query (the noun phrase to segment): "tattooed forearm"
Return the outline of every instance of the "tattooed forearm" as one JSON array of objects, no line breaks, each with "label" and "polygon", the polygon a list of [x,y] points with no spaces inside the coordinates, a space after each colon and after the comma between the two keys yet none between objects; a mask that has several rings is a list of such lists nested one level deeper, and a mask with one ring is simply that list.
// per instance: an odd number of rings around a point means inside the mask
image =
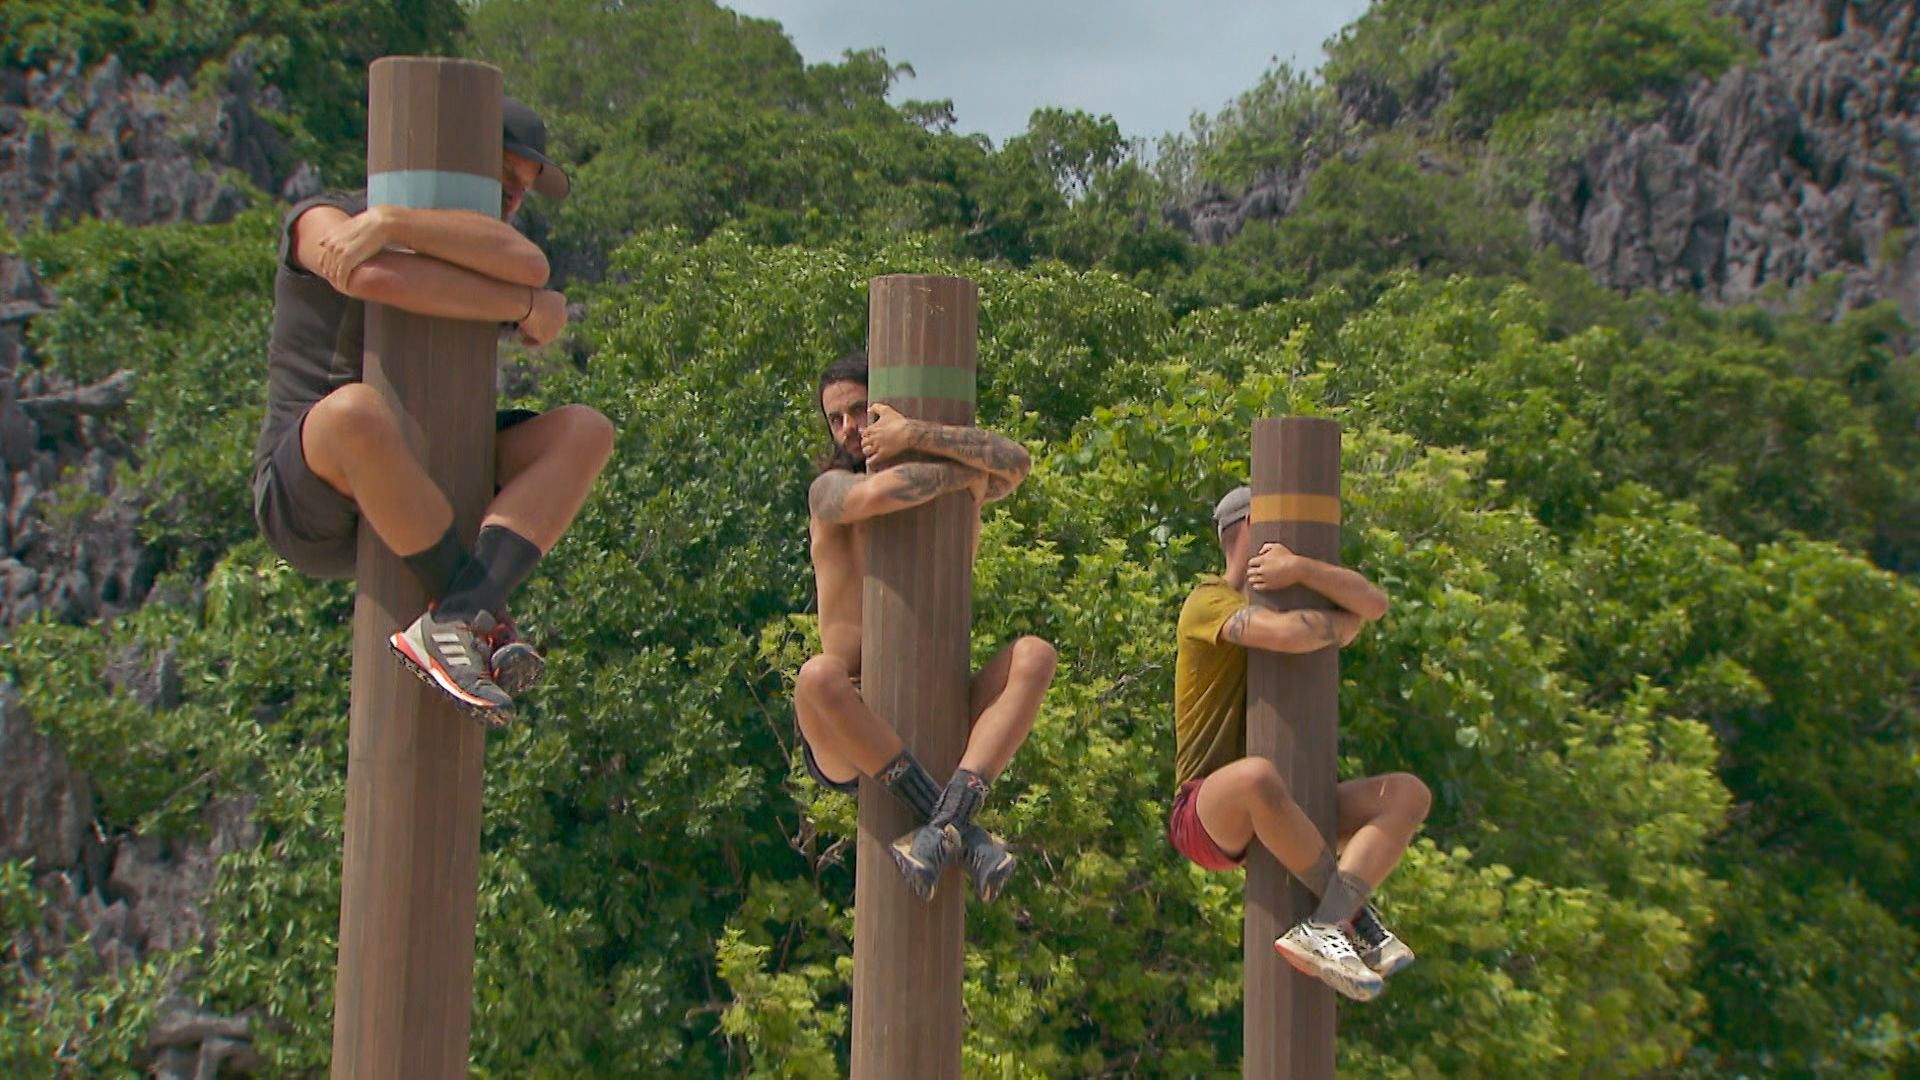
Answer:
[{"label": "tattooed forearm", "polygon": [[1016,481],[1025,476],[1031,465],[1030,454],[1017,443],[1002,436],[972,427],[924,424],[917,430],[914,445],[916,449],[950,459]]},{"label": "tattooed forearm", "polygon": [[915,462],[896,466],[883,474],[894,481],[893,497],[907,505],[918,505],[944,494],[965,488],[968,477],[965,470],[946,463]]},{"label": "tattooed forearm", "polygon": [[1334,620],[1329,613],[1322,611],[1311,610],[1300,612],[1299,616],[1302,621],[1324,645],[1338,645],[1340,638],[1339,631]]}]

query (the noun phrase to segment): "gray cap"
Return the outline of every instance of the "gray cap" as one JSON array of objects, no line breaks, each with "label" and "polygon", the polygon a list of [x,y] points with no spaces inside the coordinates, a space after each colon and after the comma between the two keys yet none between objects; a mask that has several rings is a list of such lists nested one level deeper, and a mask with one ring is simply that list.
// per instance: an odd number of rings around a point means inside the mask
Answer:
[{"label": "gray cap", "polygon": [[1218,501],[1212,513],[1218,535],[1234,524],[1247,518],[1250,514],[1252,492],[1249,486],[1243,485],[1233,489]]}]

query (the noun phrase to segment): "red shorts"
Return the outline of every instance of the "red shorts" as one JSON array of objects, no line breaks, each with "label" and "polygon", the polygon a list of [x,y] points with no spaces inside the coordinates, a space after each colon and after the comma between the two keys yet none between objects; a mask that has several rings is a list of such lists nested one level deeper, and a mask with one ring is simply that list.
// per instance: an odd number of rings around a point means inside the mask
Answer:
[{"label": "red shorts", "polygon": [[1168,837],[1173,847],[1203,869],[1214,871],[1235,870],[1244,864],[1245,852],[1238,856],[1230,855],[1222,850],[1204,828],[1197,811],[1197,794],[1205,777],[1184,783],[1176,794],[1168,821]]}]

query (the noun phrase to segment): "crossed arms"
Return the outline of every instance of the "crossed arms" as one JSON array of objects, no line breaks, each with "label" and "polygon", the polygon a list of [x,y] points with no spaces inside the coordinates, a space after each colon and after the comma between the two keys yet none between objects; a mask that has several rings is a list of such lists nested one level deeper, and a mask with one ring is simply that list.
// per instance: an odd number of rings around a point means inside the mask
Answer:
[{"label": "crossed arms", "polygon": [[885,404],[873,405],[877,419],[861,434],[869,465],[879,466],[905,452],[920,452],[938,460],[904,462],[863,476],[844,470],[828,471],[815,480],[808,494],[812,516],[823,524],[846,525],[920,505],[950,492],[968,490],[977,503],[996,501],[1011,493],[1024,479],[1031,467],[1030,454],[1015,441],[974,427],[935,424],[906,418]]},{"label": "crossed arms", "polygon": [[1221,628],[1218,639],[1246,647],[1281,653],[1309,653],[1329,646],[1344,647],[1352,642],[1363,625],[1380,619],[1388,610],[1387,596],[1360,574],[1348,569],[1295,554],[1281,544],[1268,544],[1249,562],[1248,585],[1265,592],[1297,585],[1311,589],[1336,604],[1335,611],[1301,610],[1278,612],[1251,606],[1240,609]]},{"label": "crossed arms", "polygon": [[386,304],[421,315],[516,324],[528,345],[543,345],[559,333],[566,323],[566,302],[563,294],[543,288],[551,271],[541,250],[506,222],[476,212],[375,206],[353,216],[334,206],[317,206],[303,213],[293,225],[293,262],[328,281],[336,291],[353,298]]}]

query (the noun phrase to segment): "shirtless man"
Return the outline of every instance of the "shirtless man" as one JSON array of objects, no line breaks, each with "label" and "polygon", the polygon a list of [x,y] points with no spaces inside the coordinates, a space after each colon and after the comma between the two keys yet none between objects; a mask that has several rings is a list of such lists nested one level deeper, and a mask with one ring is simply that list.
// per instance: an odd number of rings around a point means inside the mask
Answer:
[{"label": "shirtless man", "polygon": [[[1224,575],[1202,581],[1186,600],[1179,618],[1175,681],[1176,788],[1167,830],[1173,847],[1205,870],[1230,871],[1242,865],[1248,848],[1257,841],[1321,900],[1315,912],[1273,943],[1291,964],[1353,999],[1368,1000],[1383,991],[1385,977],[1413,962],[1414,953],[1387,930],[1366,899],[1396,865],[1429,810],[1430,792],[1418,778],[1400,772],[1350,780],[1337,785],[1337,848],[1330,851],[1269,758],[1245,755],[1247,649],[1300,654],[1349,645],[1364,625],[1383,617],[1388,607],[1387,595],[1355,571],[1295,554],[1279,543],[1251,551],[1251,490],[1243,486],[1231,491],[1215,506],[1214,523],[1225,562]],[[1273,591],[1297,585],[1316,591],[1336,605],[1335,610],[1270,611],[1251,604],[1250,590]]]},{"label": "shirtless man", "polygon": [[[545,156],[546,128],[531,108],[510,98],[504,102],[500,214],[368,204],[366,191],[324,194],[298,203],[285,216],[276,271],[274,321],[269,347],[267,409],[254,456],[255,517],[268,543],[298,571],[322,578],[352,578],[361,518],[421,581],[432,603],[408,628],[392,635],[389,646],[414,673],[489,726],[502,724],[513,714],[512,696],[531,687],[544,669],[542,658],[513,634],[504,604],[571,523],[612,451],[615,431],[602,413],[577,403],[542,413],[510,409],[497,414],[494,471],[498,488],[471,549],[456,538],[451,505],[407,443],[406,422],[361,378],[365,305],[373,301],[417,314],[508,325],[526,345],[540,348],[567,325],[567,297],[546,287],[550,267],[542,251],[509,223],[529,190],[557,200],[569,193],[568,175]],[[489,368],[471,371],[470,378],[491,379]]]},{"label": "shirtless man", "polygon": [[[948,863],[958,858],[982,900],[991,901],[1002,891],[1016,864],[1003,842],[972,821],[990,787],[1029,733],[1055,669],[1055,650],[1039,637],[1023,637],[998,653],[971,679],[969,736],[960,764],[943,789],[916,760],[893,728],[869,709],[859,693],[866,520],[921,505],[948,493],[967,491],[978,505],[1003,498],[1021,483],[1031,466],[1028,452],[1009,439],[977,429],[911,420],[885,405],[868,403],[868,360],[862,351],[832,363],[820,378],[817,399],[834,446],[810,489],[810,537],[818,598],[822,653],[803,664],[795,686],[795,707],[807,769],[817,783],[855,795],[860,774],[876,778],[926,823],[891,845],[896,864],[916,895],[930,900]],[[878,468],[910,452],[924,458]]]}]

